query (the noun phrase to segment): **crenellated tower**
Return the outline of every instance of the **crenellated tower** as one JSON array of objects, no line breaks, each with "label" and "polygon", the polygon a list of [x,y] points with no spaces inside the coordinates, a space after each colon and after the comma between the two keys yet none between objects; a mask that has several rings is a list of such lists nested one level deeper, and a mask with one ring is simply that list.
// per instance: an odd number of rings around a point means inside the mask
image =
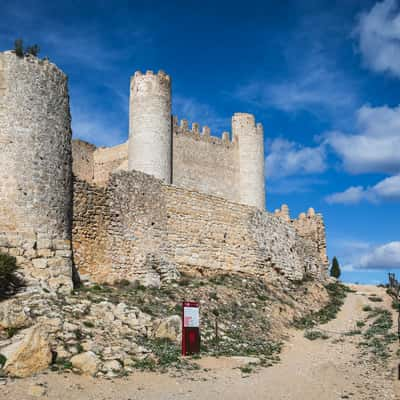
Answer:
[{"label": "crenellated tower", "polygon": [[171,183],[172,167],[172,130],[171,107],[171,78],[161,70],[155,75],[151,70],[145,73],[137,72],[131,77],[130,96],[130,112],[129,135],[128,166],[129,170],[137,170],[152,175],[166,183]]},{"label": "crenellated tower", "polygon": [[240,198],[241,203],[256,207],[265,211],[265,189],[264,166],[264,147],[263,126],[259,122],[256,126],[254,115],[246,113],[235,113],[232,119],[232,132],[234,140],[237,140],[239,144],[239,176]]}]

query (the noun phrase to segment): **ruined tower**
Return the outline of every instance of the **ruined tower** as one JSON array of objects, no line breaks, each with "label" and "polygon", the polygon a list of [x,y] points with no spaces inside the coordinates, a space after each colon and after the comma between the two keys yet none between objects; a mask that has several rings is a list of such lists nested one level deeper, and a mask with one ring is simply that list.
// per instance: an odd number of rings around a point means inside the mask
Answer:
[{"label": "ruined tower", "polygon": [[160,70],[156,75],[151,71],[147,71],[145,75],[138,71],[131,79],[130,98],[130,111],[129,144],[128,166],[129,170],[137,170],[154,176],[162,180],[166,183],[171,183],[172,167],[171,169],[172,143],[171,93],[171,81],[170,77]]},{"label": "ruined tower", "polygon": [[47,61],[40,60],[33,56],[17,57],[15,53],[9,51],[0,54],[0,249],[16,256],[18,262],[25,270],[26,279],[39,281],[52,288],[71,287],[71,215],[72,211],[71,136],[69,101],[66,75],[53,64]]},{"label": "ruined tower", "polygon": [[256,126],[254,115],[246,113],[235,113],[232,119],[232,132],[234,139],[238,140],[239,144],[239,176],[240,198],[241,203],[256,207],[265,211],[265,194],[264,171],[264,148],[263,127],[259,122]]}]

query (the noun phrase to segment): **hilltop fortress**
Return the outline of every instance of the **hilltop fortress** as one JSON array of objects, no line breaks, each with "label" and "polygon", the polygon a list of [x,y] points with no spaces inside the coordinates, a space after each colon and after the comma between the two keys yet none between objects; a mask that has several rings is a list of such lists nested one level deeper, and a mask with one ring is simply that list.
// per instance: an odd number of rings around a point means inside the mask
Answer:
[{"label": "hilltop fortress", "polygon": [[138,280],[146,285],[159,286],[163,280],[177,279],[182,271],[204,274],[231,271],[253,273],[272,279],[300,280],[307,276],[325,280],[327,269],[325,230],[322,216],[311,209],[297,219],[291,219],[286,205],[272,214],[265,211],[264,146],[263,128],[251,114],[235,113],[232,119],[232,134],[224,132],[221,138],[212,136],[209,128],[193,123],[190,130],[186,120],[179,121],[171,115],[171,78],[163,72],[134,73],[130,86],[129,141],[114,147],[102,149],[81,140],[71,140],[71,130],[67,78],[53,63],[30,56],[19,58],[12,52],[0,53],[0,250],[16,256],[28,283],[52,290],[71,290],[73,278],[79,276],[98,282],[109,282]]}]

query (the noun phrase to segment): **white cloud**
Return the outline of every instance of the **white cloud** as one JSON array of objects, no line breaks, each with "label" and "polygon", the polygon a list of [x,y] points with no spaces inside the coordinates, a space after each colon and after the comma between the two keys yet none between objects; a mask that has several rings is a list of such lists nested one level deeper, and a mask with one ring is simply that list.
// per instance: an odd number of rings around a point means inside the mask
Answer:
[{"label": "white cloud", "polygon": [[358,24],[356,30],[359,42],[359,48],[365,64],[374,71],[379,72],[388,72],[396,76],[400,76],[400,11],[398,5],[397,0],[386,0],[377,3],[367,12],[362,13],[359,18]]},{"label": "white cloud", "polygon": [[344,191],[332,194],[326,197],[326,201],[331,204],[357,204],[364,200],[373,203],[381,201],[400,201],[400,175],[396,175],[384,179],[372,187],[368,187],[364,188],[363,186],[351,187]]},{"label": "white cloud", "polygon": [[293,142],[281,138],[277,138],[268,143],[267,150],[268,155],[265,160],[266,176],[273,178],[277,178],[295,175],[299,175],[321,173],[326,170],[326,166],[325,151],[323,146],[313,147],[305,147]]},{"label": "white cloud", "polygon": [[287,112],[307,111],[314,114],[327,111],[333,113],[355,108],[358,100],[355,90],[356,83],[348,78],[316,44],[309,50],[299,58],[297,49],[292,49],[293,54],[289,54],[287,62],[290,70],[287,78],[278,80],[273,83],[268,79],[257,79],[242,85],[237,89],[234,95],[242,101],[250,103],[261,108],[272,107]]},{"label": "white cloud", "polygon": [[373,187],[372,190],[376,195],[379,198],[391,200],[400,200],[400,174],[395,176],[389,177],[380,182]]},{"label": "white cloud", "polygon": [[361,173],[378,172],[382,173],[395,174],[400,172],[400,159],[398,150],[400,147],[400,106],[392,108],[386,106],[378,107],[373,107],[365,105],[357,111],[357,134],[347,134],[338,131],[330,132],[325,135],[325,143],[329,144],[333,149],[342,159],[344,168],[351,173]]},{"label": "white cloud", "polygon": [[394,241],[389,243],[376,247],[372,249],[361,257],[358,266],[360,268],[374,269],[389,268],[400,268],[400,241]]},{"label": "white cloud", "polygon": [[365,190],[361,185],[356,187],[351,187],[344,191],[345,192],[340,192],[332,194],[326,197],[326,201],[330,204],[356,204],[362,201],[365,197]]}]

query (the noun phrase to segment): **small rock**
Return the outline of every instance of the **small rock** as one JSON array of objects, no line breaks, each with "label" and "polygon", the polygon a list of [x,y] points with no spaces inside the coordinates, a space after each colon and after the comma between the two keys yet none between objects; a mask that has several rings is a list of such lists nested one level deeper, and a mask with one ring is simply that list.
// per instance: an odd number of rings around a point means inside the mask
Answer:
[{"label": "small rock", "polygon": [[34,384],[30,386],[28,390],[28,395],[29,395],[33,397],[44,397],[42,396],[46,395],[47,391],[45,387],[39,384]]},{"label": "small rock", "polygon": [[165,338],[175,342],[179,342],[181,338],[181,316],[175,315],[166,318],[159,322],[157,327],[155,327],[154,332],[154,336],[157,338]]},{"label": "small rock", "polygon": [[117,372],[121,371],[122,367],[120,363],[116,360],[112,360],[104,363],[103,368],[104,371],[107,372]]},{"label": "small rock", "polygon": [[71,358],[71,362],[73,367],[78,369],[85,374],[94,376],[98,371],[100,367],[101,363],[98,357],[92,352],[88,350],[88,352],[81,353]]}]

